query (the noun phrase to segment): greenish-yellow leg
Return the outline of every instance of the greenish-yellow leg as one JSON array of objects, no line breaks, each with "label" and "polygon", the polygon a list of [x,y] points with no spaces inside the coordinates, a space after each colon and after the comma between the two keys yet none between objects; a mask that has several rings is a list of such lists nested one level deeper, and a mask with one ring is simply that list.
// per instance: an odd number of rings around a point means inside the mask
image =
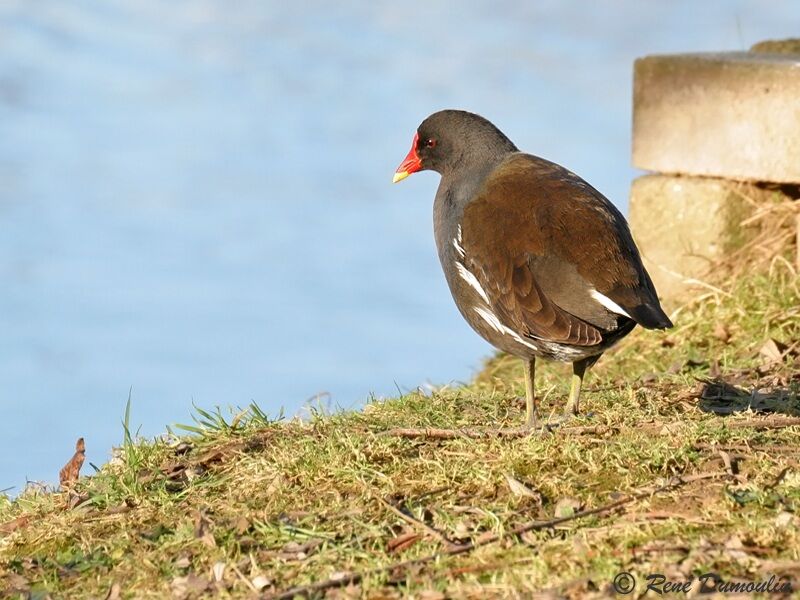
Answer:
[{"label": "greenish-yellow leg", "polygon": [[573,363],[573,373],[570,392],[567,407],[565,413],[567,416],[572,415],[577,415],[579,412],[579,406],[580,396],[583,378],[587,367],[587,362],[584,360],[580,360]]},{"label": "greenish-yellow leg", "polygon": [[526,400],[526,427],[532,429],[536,427],[538,416],[538,402],[534,394],[535,358],[528,360],[523,359],[525,378]]}]

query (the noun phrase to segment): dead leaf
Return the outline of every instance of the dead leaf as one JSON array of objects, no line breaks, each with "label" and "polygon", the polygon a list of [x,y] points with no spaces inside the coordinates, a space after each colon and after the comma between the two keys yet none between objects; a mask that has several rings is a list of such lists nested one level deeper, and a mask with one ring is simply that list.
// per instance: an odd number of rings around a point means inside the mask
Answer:
[{"label": "dead leaf", "polygon": [[669,366],[667,370],[667,374],[676,374],[680,373],[683,369],[685,362],[681,361],[676,361]]},{"label": "dead leaf", "polygon": [[60,485],[64,488],[70,487],[78,480],[80,471],[85,459],[85,449],[84,438],[77,439],[74,455],[60,471],[59,476]]},{"label": "dead leaf", "polygon": [[640,376],[639,381],[645,386],[649,385],[658,380],[658,374],[650,372],[652,373],[647,373]]},{"label": "dead leaf", "polygon": [[732,558],[738,560],[747,559],[749,556],[740,537],[736,535],[732,535],[724,544],[726,558]]},{"label": "dead leaf", "polygon": [[78,493],[75,491],[70,489],[68,492],[68,496],[67,507],[71,510],[85,504],[90,498],[89,494],[85,493]]},{"label": "dead leaf", "polygon": [[170,584],[172,592],[172,596],[178,600],[182,600],[192,595],[198,595],[207,591],[210,585],[208,580],[195,574],[189,574],[186,576],[174,578]]},{"label": "dead leaf", "polygon": [[722,460],[726,470],[731,477],[735,475],[732,461],[729,453],[723,450],[719,450],[718,452]]},{"label": "dead leaf", "polygon": [[186,454],[193,449],[193,445],[189,443],[184,441],[177,444],[173,449],[174,455],[181,455]]},{"label": "dead leaf", "polygon": [[731,334],[729,330],[725,324],[721,322],[718,322],[713,330],[712,335],[717,339],[724,343],[726,343],[730,340]]},{"label": "dead leaf", "polygon": [[251,580],[251,583],[256,590],[260,592],[265,588],[271,585],[271,581],[266,576],[262,575],[258,575]]},{"label": "dead leaf", "polygon": [[283,479],[279,476],[275,476],[270,482],[267,487],[264,494],[268,497],[270,497],[279,493],[283,485]]},{"label": "dead leaf", "polygon": [[199,539],[207,546],[211,548],[216,547],[216,542],[211,530],[212,522],[200,511],[196,511],[194,518],[194,529],[195,537]]},{"label": "dead leaf", "polygon": [[286,543],[281,549],[278,555],[282,559],[291,561],[304,560],[316,550],[316,548],[322,544],[322,539],[311,539],[304,543],[292,542]]},{"label": "dead leaf", "polygon": [[[163,464],[160,469],[162,473],[167,479],[174,480],[180,480],[184,475],[187,468],[186,464],[179,462],[168,462]],[[148,473],[139,479],[142,483],[146,482],[146,478],[154,479],[154,473]]]},{"label": "dead leaf", "polygon": [[29,525],[30,521],[30,516],[26,515],[22,515],[12,520],[1,524],[0,525],[0,534],[7,535],[19,529],[25,528]]},{"label": "dead leaf", "polygon": [[393,553],[400,552],[410,547],[422,538],[422,536],[413,532],[407,532],[409,533],[402,534],[391,539],[387,543],[387,551]]},{"label": "dead leaf", "polygon": [[225,455],[221,450],[215,449],[207,452],[203,454],[193,461],[195,465],[201,466],[207,468],[212,464],[218,462],[222,462],[225,457]]},{"label": "dead leaf", "polygon": [[303,545],[295,541],[285,543],[282,548],[282,552],[289,554],[295,554],[299,553],[303,551]]},{"label": "dead leaf", "polygon": [[248,531],[251,527],[251,523],[245,516],[240,516],[237,520],[234,527],[235,531],[238,535],[242,535]]},{"label": "dead leaf", "polygon": [[475,544],[480,545],[496,538],[496,534],[491,531],[485,531],[476,537]]},{"label": "dead leaf", "polygon": [[778,474],[772,482],[766,486],[766,489],[769,490],[773,489],[782,483],[791,469],[788,467],[784,467]]},{"label": "dead leaf", "polygon": [[583,505],[581,501],[575,498],[569,497],[564,497],[557,502],[554,511],[554,516],[557,518],[564,518],[573,516],[576,513],[580,511]]},{"label": "dead leaf", "polygon": [[709,376],[712,378],[719,378],[721,375],[721,368],[718,359],[712,359],[709,369]]},{"label": "dead leaf", "polygon": [[536,503],[541,505],[543,501],[542,495],[539,491],[532,489],[520,481],[508,474],[503,474],[512,494],[518,497],[526,497],[534,499]]},{"label": "dead leaf", "polygon": [[226,567],[226,563],[222,561],[218,561],[213,565],[212,570],[212,574],[215,582],[219,582],[223,580],[224,574]]},{"label": "dead leaf", "polygon": [[111,586],[107,594],[106,595],[104,600],[120,600],[121,596],[121,586],[115,582]]},{"label": "dead leaf", "polygon": [[119,505],[108,508],[105,512],[106,515],[123,514],[129,512],[134,508],[129,503],[124,503]]},{"label": "dead leaf", "polygon": [[784,353],[787,347],[786,345],[778,342],[774,339],[770,338],[763,344],[759,350],[759,354],[763,357],[764,366],[782,362]]},{"label": "dead leaf", "polygon": [[532,547],[538,547],[541,541],[538,535],[538,532],[532,531],[527,531],[520,534],[519,539],[525,544]]},{"label": "dead leaf", "polygon": [[18,592],[24,594],[21,596],[25,598],[30,597],[25,593],[30,591],[30,583],[26,578],[16,573],[11,572],[4,576],[4,581],[6,586],[5,591],[10,592]]},{"label": "dead leaf", "polygon": [[664,424],[659,431],[659,435],[664,436],[673,436],[677,433],[682,429],[682,424],[677,422]]},{"label": "dead leaf", "polygon": [[470,536],[474,530],[476,526],[475,522],[471,519],[458,521],[455,525],[453,529],[453,534],[455,539],[462,540],[467,540]]},{"label": "dead leaf", "polygon": [[438,591],[432,590],[425,590],[417,594],[417,598],[420,600],[445,600],[447,596],[443,593]]}]

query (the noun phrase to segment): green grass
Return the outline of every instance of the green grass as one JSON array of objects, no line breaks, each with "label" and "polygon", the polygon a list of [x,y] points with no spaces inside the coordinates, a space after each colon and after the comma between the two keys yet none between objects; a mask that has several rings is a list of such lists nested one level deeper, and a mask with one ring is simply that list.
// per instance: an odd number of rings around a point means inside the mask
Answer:
[{"label": "green grass", "polygon": [[[154,441],[136,437],[126,411],[123,444],[112,461],[65,493],[30,489],[15,499],[0,499],[0,590],[8,597],[64,598],[271,597],[297,586],[359,574],[358,581],[328,590],[332,597],[508,598],[545,591],[578,598],[612,594],[611,581],[622,570],[634,574],[641,592],[647,573],[662,573],[675,582],[711,571],[731,580],[758,581],[773,574],[790,578],[800,588],[800,427],[790,419],[800,415],[800,296],[796,272],[779,260],[768,273],[753,273],[680,309],[668,334],[638,330],[600,361],[587,378],[582,404],[585,416],[556,433],[521,438],[501,437],[439,439],[387,436],[393,428],[492,429],[521,425],[524,411],[521,363],[508,356],[493,357],[471,384],[369,403],[363,411],[312,415],[307,421],[271,419],[255,406],[229,411],[196,409],[194,423]],[[545,413],[561,411],[567,394],[569,365],[540,362],[536,386]],[[602,507],[635,494],[636,499],[614,510],[583,516],[518,535],[508,534],[516,527]],[[784,355],[770,364],[760,349],[772,338]],[[473,542],[474,548],[450,555],[447,548]],[[434,559],[399,566],[395,565],[433,555]]]}]

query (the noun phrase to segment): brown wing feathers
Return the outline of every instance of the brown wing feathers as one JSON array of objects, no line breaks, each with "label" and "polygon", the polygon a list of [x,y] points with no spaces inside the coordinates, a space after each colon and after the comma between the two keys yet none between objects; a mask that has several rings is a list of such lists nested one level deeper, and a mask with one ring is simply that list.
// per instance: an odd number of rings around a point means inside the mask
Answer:
[{"label": "brown wing feathers", "polygon": [[[465,209],[462,222],[466,266],[476,277],[487,294],[493,309],[502,322],[521,334],[576,345],[595,345],[602,341],[602,329],[586,321],[597,308],[596,301],[580,303],[573,298],[588,297],[594,289],[619,305],[636,321],[647,327],[663,327],[670,323],[659,307],[652,284],[643,267],[622,216],[594,189],[572,173],[553,163],[522,154],[514,154],[498,167],[487,179],[481,190]],[[549,295],[545,294],[535,276],[536,263],[541,257],[553,264],[563,261],[562,278],[547,277]],[[570,313],[559,305],[559,301],[572,309]]]}]

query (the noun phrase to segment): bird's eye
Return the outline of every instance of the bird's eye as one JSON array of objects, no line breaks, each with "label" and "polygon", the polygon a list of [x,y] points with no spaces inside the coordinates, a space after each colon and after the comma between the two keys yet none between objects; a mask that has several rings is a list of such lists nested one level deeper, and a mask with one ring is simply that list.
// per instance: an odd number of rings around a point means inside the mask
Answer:
[{"label": "bird's eye", "polygon": [[428,148],[434,148],[438,142],[434,139],[430,138],[426,140],[425,145]]}]

